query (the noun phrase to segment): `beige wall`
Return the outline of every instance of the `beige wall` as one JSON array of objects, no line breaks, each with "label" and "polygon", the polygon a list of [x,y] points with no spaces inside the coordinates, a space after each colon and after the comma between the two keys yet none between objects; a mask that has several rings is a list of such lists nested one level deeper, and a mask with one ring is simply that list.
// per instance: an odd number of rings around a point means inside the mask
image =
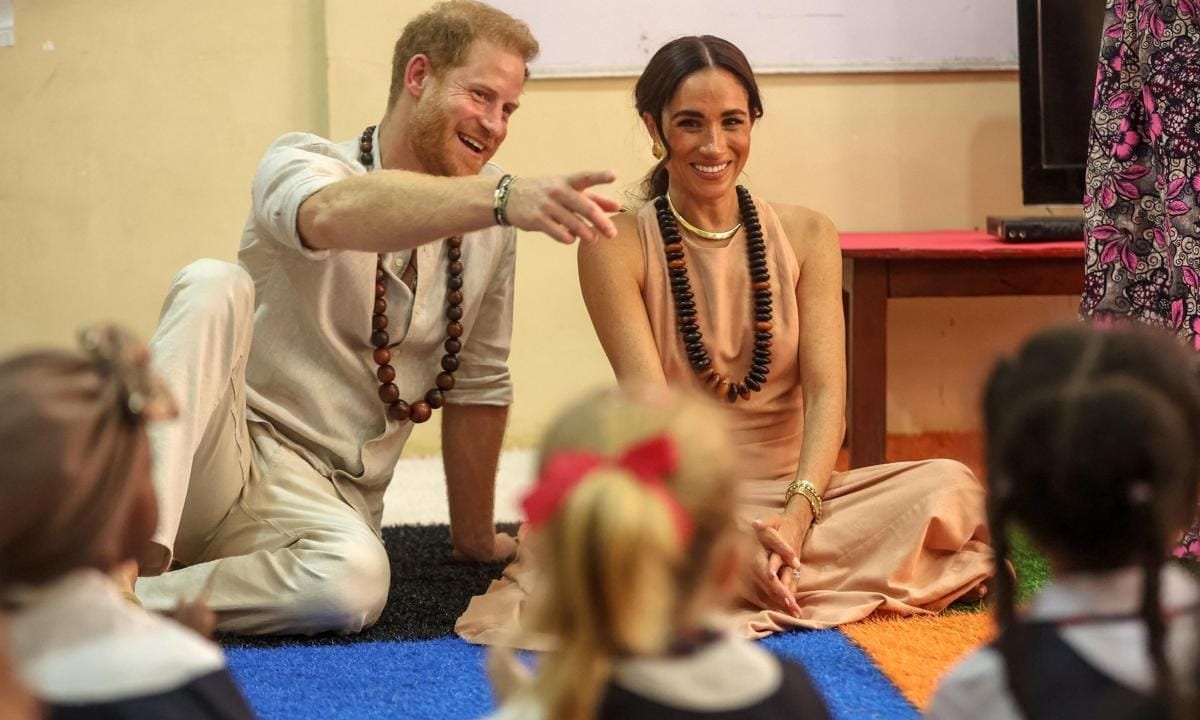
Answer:
[{"label": "beige wall", "polygon": [[[402,25],[428,4],[414,0],[262,0],[253,3],[134,0],[106,3],[16,0],[17,48],[0,48],[0,304],[3,315],[0,351],[34,343],[66,342],[75,326],[92,319],[117,318],[149,333],[164,289],[175,269],[196,256],[233,258],[255,160],[275,135],[299,128],[347,138],[381,117],[386,98],[391,44]],[[757,130],[747,183],[762,196],[821,209],[847,230],[896,230],[979,227],[987,214],[1020,212],[1017,81],[1013,73],[769,76],[762,78],[767,114]],[[977,383],[996,354],[1042,323],[1074,317],[1074,300],[1067,298],[893,301],[889,357],[889,426],[892,433],[972,428]],[[521,239],[513,365],[518,390],[508,443],[529,445],[564,398],[611,378],[578,296],[573,252],[538,235]],[[596,167],[613,167],[619,175],[618,189],[634,184],[651,159],[631,106],[632,79],[536,80],[531,81],[498,162],[519,174],[530,175]],[[436,448],[436,427],[414,435],[414,452]]]},{"label": "beige wall", "polygon": [[218,0],[199,2],[144,0],[15,0],[15,47],[0,48],[0,352],[36,343],[66,343],[80,324],[101,319],[120,319],[146,334],[153,328],[163,294],[176,268],[203,255],[233,260],[247,204],[249,179],[264,147],[285,127],[326,130],[323,5],[319,0]]}]

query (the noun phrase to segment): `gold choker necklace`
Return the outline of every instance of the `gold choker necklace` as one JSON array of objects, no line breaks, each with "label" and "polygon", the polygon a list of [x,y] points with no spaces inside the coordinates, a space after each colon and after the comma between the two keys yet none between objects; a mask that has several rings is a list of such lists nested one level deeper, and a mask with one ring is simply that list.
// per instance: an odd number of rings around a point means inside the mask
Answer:
[{"label": "gold choker necklace", "polygon": [[681,226],[688,231],[703,239],[718,241],[727,240],[734,236],[743,225],[740,221],[731,228],[724,231],[706,231],[695,226],[690,223],[676,210],[671,199],[669,192],[665,193],[668,206],[672,214]]}]

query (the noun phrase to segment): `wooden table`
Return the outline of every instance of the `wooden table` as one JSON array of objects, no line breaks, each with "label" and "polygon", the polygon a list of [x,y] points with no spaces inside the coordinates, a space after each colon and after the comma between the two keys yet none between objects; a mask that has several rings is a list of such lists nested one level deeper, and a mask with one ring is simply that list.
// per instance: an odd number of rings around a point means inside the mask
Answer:
[{"label": "wooden table", "polygon": [[847,305],[849,447],[851,468],[885,463],[887,383],[887,300],[893,298],[1080,294],[1082,290],[1084,246],[1081,241],[1028,244],[1003,243],[997,237],[978,232],[945,231],[902,233],[842,233],[841,238],[844,282]]}]

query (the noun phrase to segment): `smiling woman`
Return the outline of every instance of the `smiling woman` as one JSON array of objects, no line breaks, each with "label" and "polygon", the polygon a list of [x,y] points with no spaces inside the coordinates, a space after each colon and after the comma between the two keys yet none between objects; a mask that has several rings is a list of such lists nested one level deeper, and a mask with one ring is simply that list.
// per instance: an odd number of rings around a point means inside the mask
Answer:
[{"label": "smiling woman", "polygon": [[[826,627],[860,620],[876,612],[903,614],[938,612],[960,597],[977,597],[993,567],[980,482],[959,462],[933,460],[833,472],[844,429],[845,369],[839,237],[830,220],[810,209],[765,202],[736,182],[749,156],[753,127],[764,111],[756,80],[741,50],[722,39],[703,35],[672,40],[654,55],[635,88],[636,107],[660,158],[644,182],[645,206],[615,219],[617,238],[579,249],[581,290],[598,336],[621,385],[669,385],[701,390],[719,400],[737,449],[740,518],[757,547],[745,569],[739,623],[744,633],[762,635],[792,627]],[[459,633],[480,643],[501,637],[490,633],[517,618],[525,590],[535,584],[529,562],[519,562],[459,620]]]},{"label": "smiling woman", "polygon": [[[763,106],[753,74],[741,53],[730,44],[699,45],[676,41],[661,48],[635,88],[636,107],[653,142],[658,162],[643,182],[644,200],[665,195],[676,217],[693,233],[696,228],[682,218],[698,219],[701,226],[729,228],[738,213],[733,187],[749,157],[752,125],[763,115]],[[650,72],[657,64],[658,72]]]}]

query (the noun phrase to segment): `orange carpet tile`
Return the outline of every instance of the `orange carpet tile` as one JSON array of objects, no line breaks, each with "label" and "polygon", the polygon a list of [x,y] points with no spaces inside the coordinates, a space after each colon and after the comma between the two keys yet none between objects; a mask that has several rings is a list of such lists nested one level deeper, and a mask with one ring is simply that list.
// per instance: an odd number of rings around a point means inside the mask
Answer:
[{"label": "orange carpet tile", "polygon": [[[871,620],[840,627],[847,636],[866,651],[909,701],[923,710],[930,700],[942,675],[956,662],[973,649],[991,640],[994,634],[994,624],[988,612],[976,612]],[[982,479],[984,470],[982,438],[979,432],[931,432],[915,435],[888,435],[886,455],[888,462],[942,457],[955,459],[967,465]],[[848,455],[844,447],[839,456],[838,470],[849,468]]]},{"label": "orange carpet tile", "polygon": [[950,667],[972,650],[991,640],[994,634],[994,624],[990,614],[983,612],[953,612],[935,616],[917,616],[905,618],[869,619],[863,622],[842,626],[841,630],[871,656],[883,673],[888,676],[904,696],[918,708],[924,710],[931,699],[941,677]]}]

